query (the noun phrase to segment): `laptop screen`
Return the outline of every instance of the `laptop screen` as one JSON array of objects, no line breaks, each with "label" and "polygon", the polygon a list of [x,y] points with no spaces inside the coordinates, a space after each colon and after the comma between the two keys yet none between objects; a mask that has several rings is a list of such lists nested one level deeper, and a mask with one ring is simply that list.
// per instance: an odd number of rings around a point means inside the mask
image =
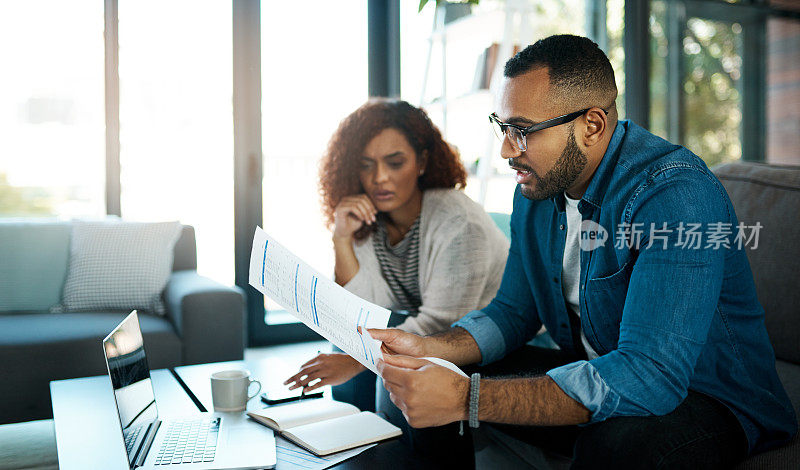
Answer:
[{"label": "laptop screen", "polygon": [[136,311],[134,311],[104,339],[103,345],[122,429],[128,455],[129,463],[133,462],[149,425],[158,420],[158,415],[140,328]]}]

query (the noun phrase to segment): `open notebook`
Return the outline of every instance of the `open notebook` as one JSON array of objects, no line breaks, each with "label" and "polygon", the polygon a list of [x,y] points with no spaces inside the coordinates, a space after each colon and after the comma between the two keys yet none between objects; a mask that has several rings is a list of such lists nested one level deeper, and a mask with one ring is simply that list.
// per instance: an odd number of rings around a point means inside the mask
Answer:
[{"label": "open notebook", "polygon": [[362,412],[356,407],[346,403],[323,399],[297,401],[289,404],[274,406],[257,411],[248,412],[248,416],[280,433],[286,438],[319,456],[326,455],[395,437],[403,434],[400,429],[371,412]]}]

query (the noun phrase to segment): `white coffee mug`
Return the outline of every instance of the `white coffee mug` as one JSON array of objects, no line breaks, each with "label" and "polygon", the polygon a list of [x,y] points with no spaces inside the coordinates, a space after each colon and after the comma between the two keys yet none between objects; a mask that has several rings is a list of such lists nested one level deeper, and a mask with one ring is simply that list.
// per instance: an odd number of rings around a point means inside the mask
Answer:
[{"label": "white coffee mug", "polygon": [[[213,373],[211,376],[212,400],[215,411],[231,412],[232,411],[244,411],[248,401],[257,395],[261,389],[261,385],[259,381],[250,379],[250,372],[245,370],[227,370]],[[251,395],[247,395],[250,387],[254,383],[258,385],[257,391]]]}]

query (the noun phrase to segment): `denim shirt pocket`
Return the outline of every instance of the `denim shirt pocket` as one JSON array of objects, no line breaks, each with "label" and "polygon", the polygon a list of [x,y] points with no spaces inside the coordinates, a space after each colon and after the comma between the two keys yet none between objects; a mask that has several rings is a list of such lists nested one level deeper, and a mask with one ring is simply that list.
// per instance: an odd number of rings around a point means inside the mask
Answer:
[{"label": "denim shirt pocket", "polygon": [[603,354],[616,349],[619,337],[620,326],[633,264],[633,260],[628,260],[619,270],[610,275],[587,280],[585,300],[588,318],[595,337],[602,350],[596,352]]}]

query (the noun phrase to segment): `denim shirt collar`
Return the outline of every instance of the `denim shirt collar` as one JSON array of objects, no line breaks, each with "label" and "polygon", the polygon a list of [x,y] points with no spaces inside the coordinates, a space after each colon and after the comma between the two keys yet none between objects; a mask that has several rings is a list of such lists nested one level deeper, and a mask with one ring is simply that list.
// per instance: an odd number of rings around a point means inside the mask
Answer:
[{"label": "denim shirt collar", "polygon": [[[581,199],[599,208],[616,166],[618,158],[618,150],[626,132],[627,120],[617,122],[611,139],[600,163],[595,171],[585,192]],[[563,212],[565,201],[563,193],[558,193],[553,199],[556,208],[559,212]]]}]

